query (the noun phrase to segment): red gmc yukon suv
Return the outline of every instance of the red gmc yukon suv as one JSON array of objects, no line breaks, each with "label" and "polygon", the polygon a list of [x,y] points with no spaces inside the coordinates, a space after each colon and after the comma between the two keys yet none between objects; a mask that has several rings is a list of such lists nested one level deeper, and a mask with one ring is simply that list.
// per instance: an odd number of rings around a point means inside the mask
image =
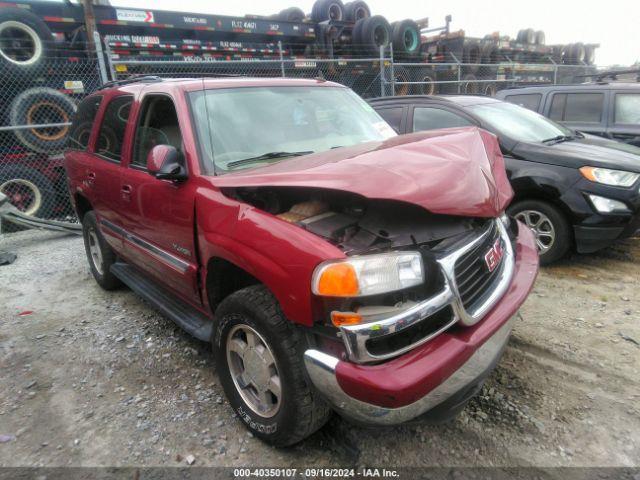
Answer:
[{"label": "red gmc yukon suv", "polygon": [[539,263],[531,232],[503,214],[512,194],[496,138],[482,129],[464,128],[397,136],[373,109],[345,86],[318,80],[256,79],[163,80],[147,77],[108,86],[84,100],[78,108],[65,157],[71,198],[83,226],[86,251],[93,276],[104,289],[113,289],[124,283],[192,335],[213,345],[218,374],[231,407],[255,435],[277,446],[294,444],[323,426],[332,411],[364,424],[390,425],[411,421],[443,421],[461,410],[499,360],[513,326],[510,321],[531,290]]}]

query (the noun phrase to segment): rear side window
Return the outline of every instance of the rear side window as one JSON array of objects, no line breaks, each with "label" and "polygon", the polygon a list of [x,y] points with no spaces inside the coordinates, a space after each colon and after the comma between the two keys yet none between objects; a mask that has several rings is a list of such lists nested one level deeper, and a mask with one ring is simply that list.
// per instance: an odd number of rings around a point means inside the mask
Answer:
[{"label": "rear side window", "polygon": [[640,94],[621,94],[619,93],[615,95],[615,123],[619,124],[640,125]]},{"label": "rear side window", "polygon": [[553,97],[549,116],[552,120],[570,122],[593,123],[600,123],[602,118],[604,94],[600,93],[556,93]]},{"label": "rear side window", "polygon": [[110,160],[118,162],[121,162],[122,147],[128,119],[133,101],[133,96],[127,95],[115,97],[106,108],[96,145],[96,152],[100,155]]},{"label": "rear side window", "polygon": [[393,127],[396,132],[401,133],[401,125],[404,109],[403,107],[394,107],[392,108],[385,108],[376,110],[379,115],[392,127]]},{"label": "rear side window", "polygon": [[92,130],[94,120],[96,116],[102,100],[102,96],[92,96],[84,99],[79,105],[71,126],[67,142],[67,148],[75,150],[87,150],[89,141]]},{"label": "rear side window", "polygon": [[505,97],[506,101],[537,112],[539,108],[542,96],[541,94],[521,94],[517,95],[509,95]]},{"label": "rear side window", "polygon": [[470,126],[474,123],[459,115],[442,109],[426,107],[419,107],[414,109],[413,128],[413,132],[435,129]]}]

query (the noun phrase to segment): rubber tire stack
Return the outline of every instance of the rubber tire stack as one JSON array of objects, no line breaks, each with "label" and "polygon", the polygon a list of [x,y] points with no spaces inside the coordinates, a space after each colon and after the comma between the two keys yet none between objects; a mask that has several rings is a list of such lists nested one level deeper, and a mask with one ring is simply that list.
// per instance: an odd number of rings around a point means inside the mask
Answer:
[{"label": "rubber tire stack", "polygon": [[[391,40],[391,26],[383,16],[377,15],[361,19],[356,22],[353,28],[352,37],[352,44],[355,50],[361,54],[366,56],[370,56],[376,59],[380,55],[379,50],[380,46],[387,48]],[[383,35],[383,41],[381,42],[378,36],[381,32]]]}]

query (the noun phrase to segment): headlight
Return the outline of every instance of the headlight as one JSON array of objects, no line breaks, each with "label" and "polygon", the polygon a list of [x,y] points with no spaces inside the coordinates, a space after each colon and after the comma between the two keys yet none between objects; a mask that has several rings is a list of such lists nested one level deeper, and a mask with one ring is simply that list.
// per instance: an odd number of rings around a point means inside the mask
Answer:
[{"label": "headlight", "polygon": [[589,198],[596,209],[600,213],[626,213],[630,211],[626,204],[620,201],[599,196],[588,194]]},{"label": "headlight", "polygon": [[633,185],[640,176],[640,174],[624,171],[607,169],[603,168],[585,166],[580,169],[581,174],[586,178],[594,182],[612,186],[629,187]]},{"label": "headlight", "polygon": [[424,269],[421,255],[417,252],[391,252],[389,253],[365,255],[342,260],[325,262],[315,269],[312,280],[312,290],[314,294],[324,296],[349,297],[372,295],[400,290],[421,284],[424,280]]}]

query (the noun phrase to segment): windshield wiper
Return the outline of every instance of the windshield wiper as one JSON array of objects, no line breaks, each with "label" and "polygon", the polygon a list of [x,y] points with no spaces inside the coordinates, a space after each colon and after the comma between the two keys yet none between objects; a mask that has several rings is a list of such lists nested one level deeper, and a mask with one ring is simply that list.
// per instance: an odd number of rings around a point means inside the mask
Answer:
[{"label": "windshield wiper", "polygon": [[573,140],[575,137],[571,135],[559,135],[548,139],[542,140],[542,143],[557,143],[566,141]]},{"label": "windshield wiper", "polygon": [[273,159],[278,159],[290,157],[300,156],[310,154],[315,152],[311,151],[304,151],[292,152],[280,151],[278,152],[269,152],[258,156],[246,158],[228,163],[226,167],[231,168],[250,163]]}]

